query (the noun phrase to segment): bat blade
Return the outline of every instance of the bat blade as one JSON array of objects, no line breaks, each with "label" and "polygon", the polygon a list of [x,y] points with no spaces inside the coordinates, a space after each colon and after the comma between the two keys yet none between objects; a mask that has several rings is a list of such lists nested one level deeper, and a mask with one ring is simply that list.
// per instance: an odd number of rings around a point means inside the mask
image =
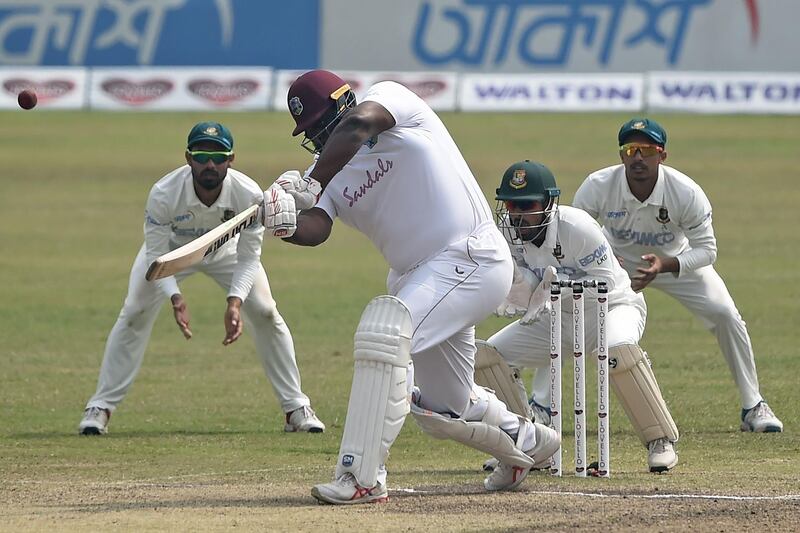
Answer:
[{"label": "bat blade", "polygon": [[188,243],[157,258],[150,265],[145,276],[147,281],[152,281],[170,276],[200,262],[206,257],[233,239],[236,235],[256,221],[258,217],[259,204],[250,207],[241,213]]}]

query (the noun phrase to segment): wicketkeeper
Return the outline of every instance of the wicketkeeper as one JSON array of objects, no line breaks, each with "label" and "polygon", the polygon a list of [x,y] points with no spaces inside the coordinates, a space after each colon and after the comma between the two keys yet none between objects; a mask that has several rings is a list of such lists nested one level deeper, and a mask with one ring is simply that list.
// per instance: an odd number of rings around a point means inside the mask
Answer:
[{"label": "wicketkeeper", "polygon": [[[628,276],[620,266],[598,224],[586,212],[567,206],[558,206],[560,190],[551,171],[541,163],[526,160],[512,165],[505,171],[496,195],[497,202],[496,215],[498,225],[506,239],[515,263],[514,282],[506,300],[497,310],[498,315],[519,318],[491,337],[481,349],[491,351],[493,347],[512,368],[537,368],[537,375],[549,376],[550,352],[550,326],[546,304],[549,298],[549,283],[556,279],[562,280],[606,282],[608,288],[609,314],[606,322],[611,385],[641,442],[648,449],[648,464],[651,472],[664,472],[676,466],[678,459],[673,446],[680,435],[662,395],[646,354],[639,345],[645,326],[647,310],[643,297],[632,290]],[[573,353],[572,307],[565,304],[562,308],[562,354]],[[535,421],[550,425],[550,388],[544,394],[536,394],[531,405]],[[585,319],[585,348],[587,356],[596,350],[597,321]],[[596,289],[588,288],[585,292],[585,309],[596,307]],[[510,397],[506,403],[524,403],[524,386],[521,397]]]}]

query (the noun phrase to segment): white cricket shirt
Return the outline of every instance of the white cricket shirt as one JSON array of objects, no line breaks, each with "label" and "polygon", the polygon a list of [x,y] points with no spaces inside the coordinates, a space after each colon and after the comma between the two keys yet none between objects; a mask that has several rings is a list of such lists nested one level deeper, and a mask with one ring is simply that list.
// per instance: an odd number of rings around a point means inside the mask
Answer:
[{"label": "white cricket shirt", "polygon": [[491,222],[492,214],[484,196],[467,164],[441,120],[421,98],[400,84],[388,81],[374,84],[366,94],[364,100],[377,102],[389,111],[397,124],[360,148],[351,160],[327,185],[317,205],[333,219],[340,218],[344,223],[361,231],[368,237],[395,271],[402,273],[432,257],[452,243],[467,237],[482,223]]},{"label": "white cricket shirt", "polygon": [[[540,282],[547,266],[555,266],[559,280],[586,280],[603,281],[607,284],[610,306],[626,304],[643,304],[643,297],[632,290],[629,277],[611,251],[610,245],[598,223],[584,211],[568,206],[559,206],[557,218],[547,228],[546,236],[542,246],[538,247],[530,242],[522,243],[507,231],[502,231],[509,245],[517,268],[530,270]],[[586,298],[596,298],[596,289],[585,290]]]},{"label": "white cricket shirt", "polygon": [[[229,168],[219,196],[212,206],[204,205],[195,193],[190,165],[185,165],[166,175],[153,185],[149,194],[145,210],[144,231],[148,265],[157,257],[193,240],[253,205],[263,201],[263,192],[256,182],[241,172]],[[252,287],[259,266],[264,227],[260,224],[253,224],[205,259],[204,262],[210,262],[230,254],[238,254],[236,267],[228,296],[236,296],[244,301]],[[154,282],[169,296],[180,292],[174,275]]]},{"label": "white cricket shirt", "polygon": [[573,206],[585,210],[603,225],[603,229],[616,254],[624,259],[626,269],[633,272],[637,266],[648,265],[640,258],[644,254],[652,253],[661,257],[677,257],[680,265],[678,276],[713,263],[716,257],[716,241],[713,233],[711,204],[699,185],[687,176],[671,167],[661,164],[656,184],[649,198],[641,202],[633,196],[626,179],[624,165],[620,164],[599,170],[589,175],[575,194]]}]

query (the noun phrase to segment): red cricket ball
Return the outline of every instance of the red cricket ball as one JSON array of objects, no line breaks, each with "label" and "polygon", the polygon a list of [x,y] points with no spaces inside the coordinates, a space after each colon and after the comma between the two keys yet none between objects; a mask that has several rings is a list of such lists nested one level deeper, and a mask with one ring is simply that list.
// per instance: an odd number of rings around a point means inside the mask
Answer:
[{"label": "red cricket ball", "polygon": [[38,99],[36,95],[33,91],[27,90],[22,90],[18,95],[18,103],[21,108],[28,110],[33,108],[36,106]]}]

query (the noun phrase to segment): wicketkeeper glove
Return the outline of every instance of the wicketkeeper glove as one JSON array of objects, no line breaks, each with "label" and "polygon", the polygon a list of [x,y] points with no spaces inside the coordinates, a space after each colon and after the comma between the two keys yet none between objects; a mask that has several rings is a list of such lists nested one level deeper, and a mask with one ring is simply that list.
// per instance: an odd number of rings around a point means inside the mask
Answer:
[{"label": "wicketkeeper glove", "polygon": [[504,302],[496,309],[495,314],[500,317],[511,318],[524,315],[527,310],[536,282],[536,277],[529,269],[522,267],[522,268],[515,264],[514,269],[514,276],[511,288]]},{"label": "wicketkeeper glove", "polygon": [[533,292],[529,301],[525,314],[518,322],[523,325],[530,325],[535,323],[545,309],[549,307],[550,283],[558,279],[556,269],[552,266],[548,266],[544,272],[541,281]]}]

